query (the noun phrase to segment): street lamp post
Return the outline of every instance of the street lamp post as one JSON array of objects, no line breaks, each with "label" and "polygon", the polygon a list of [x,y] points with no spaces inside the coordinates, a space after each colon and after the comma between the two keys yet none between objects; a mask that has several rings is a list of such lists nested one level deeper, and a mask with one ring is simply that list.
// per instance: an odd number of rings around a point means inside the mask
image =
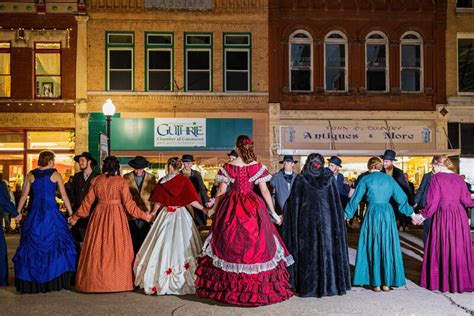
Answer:
[{"label": "street lamp post", "polygon": [[113,104],[111,99],[107,99],[103,106],[102,111],[103,109],[103,113],[106,117],[106,132],[107,138],[108,154],[110,157],[111,153],[111,118],[115,113],[115,105]]}]

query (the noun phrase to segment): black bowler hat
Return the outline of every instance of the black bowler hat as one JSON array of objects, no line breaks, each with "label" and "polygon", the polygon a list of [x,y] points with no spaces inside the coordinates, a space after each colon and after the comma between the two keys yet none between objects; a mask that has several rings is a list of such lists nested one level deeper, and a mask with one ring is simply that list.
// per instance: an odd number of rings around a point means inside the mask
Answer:
[{"label": "black bowler hat", "polygon": [[298,163],[298,161],[296,160],[294,160],[293,155],[284,155],[283,160],[278,163],[283,164],[285,162],[289,162]]},{"label": "black bowler hat", "polygon": [[195,161],[193,157],[194,156],[189,154],[185,154],[183,155],[182,156],[182,161],[185,162],[193,162]]},{"label": "black bowler hat", "polygon": [[386,150],[384,153],[384,155],[380,157],[384,160],[397,161],[396,156],[396,152],[392,150]]},{"label": "black bowler hat", "polygon": [[331,156],[327,161],[330,163],[332,163],[341,168],[342,168],[342,161],[339,157],[335,156]]},{"label": "black bowler hat", "polygon": [[231,156],[237,158],[239,157],[238,153],[234,150],[231,151],[231,152],[226,155],[230,157]]},{"label": "black bowler hat", "polygon": [[129,166],[130,166],[135,169],[144,169],[150,166],[150,162],[146,160],[147,159],[142,156],[136,156],[136,157],[128,162]]},{"label": "black bowler hat", "polygon": [[92,154],[88,152],[83,152],[82,154],[74,156],[74,161],[79,162],[79,159],[82,157],[86,158],[86,159],[91,161],[91,166],[93,166],[97,165],[97,161],[93,158]]}]

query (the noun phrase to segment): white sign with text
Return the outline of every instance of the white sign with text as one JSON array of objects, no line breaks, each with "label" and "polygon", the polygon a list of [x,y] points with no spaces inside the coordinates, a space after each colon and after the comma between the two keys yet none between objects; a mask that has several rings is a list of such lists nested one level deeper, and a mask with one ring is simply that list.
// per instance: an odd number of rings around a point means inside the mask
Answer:
[{"label": "white sign with text", "polygon": [[154,123],[154,147],[206,147],[206,119],[202,118],[155,118]]}]

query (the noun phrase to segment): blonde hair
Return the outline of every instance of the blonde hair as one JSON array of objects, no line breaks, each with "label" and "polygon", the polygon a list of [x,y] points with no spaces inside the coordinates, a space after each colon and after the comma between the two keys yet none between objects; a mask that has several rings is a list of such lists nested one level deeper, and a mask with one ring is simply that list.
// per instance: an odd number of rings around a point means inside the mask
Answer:
[{"label": "blonde hair", "polygon": [[182,160],[177,157],[173,157],[168,160],[167,165],[170,166],[170,164],[175,171],[179,171],[182,168],[183,164]]},{"label": "blonde hair", "polygon": [[370,158],[367,164],[367,168],[370,170],[375,170],[373,169],[382,170],[383,166],[383,162],[381,158],[374,156]]},{"label": "blonde hair", "polygon": [[443,166],[454,172],[456,172],[456,167],[451,159],[446,155],[435,155],[432,160],[432,163],[436,164],[440,166]]}]

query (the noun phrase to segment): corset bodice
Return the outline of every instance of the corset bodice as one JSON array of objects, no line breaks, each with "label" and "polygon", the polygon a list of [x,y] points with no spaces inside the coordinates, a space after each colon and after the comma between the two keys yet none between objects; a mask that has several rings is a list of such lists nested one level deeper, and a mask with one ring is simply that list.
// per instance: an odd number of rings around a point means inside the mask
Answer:
[{"label": "corset bodice", "polygon": [[238,192],[243,193],[253,191],[255,185],[263,181],[270,181],[271,176],[265,166],[260,163],[253,164],[244,166],[238,166],[229,164],[225,164],[220,170],[217,177],[217,182],[226,182],[230,187],[230,192]]}]

